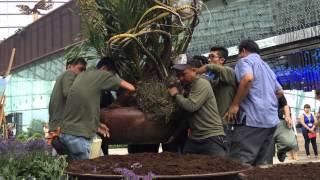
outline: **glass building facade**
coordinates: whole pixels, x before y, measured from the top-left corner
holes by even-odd
[[[44,122],[48,122],[49,118],[48,109],[51,93],[57,77],[59,75],[64,71],[65,71],[66,57],[64,53],[60,53],[49,57],[39,60],[24,67],[16,70],[12,72],[12,76],[9,80],[5,93],[6,93],[6,100],[5,111],[6,115],[13,113],[22,113],[22,122],[23,130],[26,131],[33,119],[34,120],[38,120]],[[96,65],[97,59],[93,59],[88,62],[88,66]],[[88,54],[92,56],[96,57],[95,54]]]
[[[211,46],[217,45],[227,47],[237,46],[242,39],[260,40],[279,35],[304,29],[320,25],[320,0],[236,0],[209,0],[204,4],[202,13],[199,18],[200,22],[194,32],[191,43],[188,48],[188,52],[193,55],[204,54],[208,52]]]
[[[200,18],[200,23],[195,29],[188,51],[192,55],[207,54],[212,46],[223,46],[228,48],[231,55],[237,54],[237,49],[235,46],[239,45],[240,41],[244,39],[250,39],[258,41],[259,46],[264,48],[312,37],[319,36],[320,14],[320,1],[316,0],[252,0],[210,0],[205,2]],[[315,99],[313,89],[320,89],[320,58],[319,49],[315,49],[308,51],[298,52],[275,58],[266,60],[277,75],[279,81],[284,85],[285,90],[285,95],[291,108],[293,118],[299,117],[303,112],[303,108],[304,104],[310,104],[312,112],[317,112],[320,105]]]
[[[306,92],[299,90],[285,90],[285,96],[291,109],[291,113],[294,120],[304,113],[303,108],[305,104],[309,104],[311,108],[311,112],[314,113],[318,113],[318,109],[320,106],[320,102],[315,99],[315,93],[314,91]]]
[[[62,54],[40,60],[35,63],[30,64],[24,67],[13,72],[6,89],[6,103],[5,110],[6,114],[15,113],[22,113],[22,117],[23,129],[27,129],[32,120],[40,120],[45,122],[48,121],[48,106],[52,89],[54,85],[57,75],[64,71],[65,67],[64,58]]]

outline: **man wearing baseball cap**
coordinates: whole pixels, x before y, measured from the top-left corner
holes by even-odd
[[[216,99],[214,95],[209,81],[197,75],[196,68],[195,68],[199,62],[199,61],[189,58],[185,64],[176,64],[172,67],[176,72],[177,77],[180,82],[185,86],[190,86],[190,92],[186,97],[182,95],[179,91],[177,87],[170,87],[168,90],[170,95],[181,108],[190,113],[187,120],[191,133],[186,142],[182,153],[204,154],[211,155],[218,155],[222,156],[226,154],[225,139],[225,134],[223,130],[222,120],[221,119],[216,102]]]

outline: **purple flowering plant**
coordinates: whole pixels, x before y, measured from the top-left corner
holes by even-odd
[[[0,139],[0,154],[2,155],[13,156],[17,155],[18,156],[24,155],[29,152],[38,151],[48,152],[49,151],[49,147],[45,141],[46,140],[40,139],[30,140],[25,143],[18,141],[17,141],[14,139],[10,139],[6,140],[4,139]]]
[[[130,170],[126,168],[115,168],[114,171],[115,173],[123,175],[125,179],[130,180],[152,180],[155,175],[154,173],[150,172],[149,171],[147,175],[138,175],[132,170]]]

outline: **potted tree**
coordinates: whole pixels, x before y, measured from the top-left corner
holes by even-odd
[[[101,121],[107,124],[110,129],[111,133],[110,143],[152,143],[163,141],[167,138],[174,129],[174,124],[172,116],[176,109],[174,104],[168,96],[166,83],[170,80],[171,74],[170,68],[172,60],[180,54],[185,52],[191,39],[193,31],[198,22],[198,15],[202,1],[196,0],[124,0],[120,1],[116,0],[78,0],[77,2],[80,8],[80,13],[83,21],[84,29],[83,35],[87,39],[79,45],[72,48],[69,54],[76,55],[83,55],[94,54],[99,57],[106,56],[111,56],[116,59],[115,64],[118,75],[136,85],[137,89],[136,93],[128,97],[120,96],[121,102],[119,108],[105,109],[101,110]]]

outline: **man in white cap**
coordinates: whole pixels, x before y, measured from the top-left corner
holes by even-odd
[[[188,117],[188,123],[191,133],[186,142],[182,153],[202,154],[223,156],[226,154],[225,139],[225,135],[223,128],[221,117],[220,117],[216,102],[216,99],[214,95],[209,81],[197,75],[195,64],[199,62],[192,59],[187,61],[187,64],[177,64],[172,67],[177,73],[177,77],[183,85],[190,86],[190,91],[186,98],[181,94],[179,92],[177,87],[169,87],[169,93],[174,99],[179,106],[186,111],[190,113]]]

